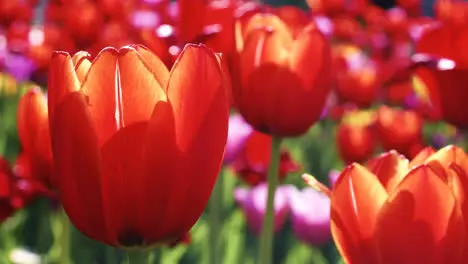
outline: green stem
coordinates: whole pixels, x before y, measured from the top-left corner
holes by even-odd
[[[220,241],[219,237],[221,230],[221,207],[223,195],[223,179],[224,175],[221,173],[218,177],[211,196],[209,204],[209,210],[210,240],[209,239],[210,247],[210,264],[217,264],[221,263],[220,258],[220,254],[219,249]]]
[[[151,249],[151,251],[141,250],[128,250],[127,253],[126,264],[147,264],[154,263],[154,253]]]
[[[61,250],[59,260],[60,258],[60,263],[71,263],[70,253],[71,233],[71,225],[70,221],[63,208],[60,211],[60,221],[62,225],[62,231],[60,234],[60,238],[59,238]]]
[[[272,144],[270,162],[268,172],[268,192],[266,210],[265,215],[263,221],[262,231],[260,239],[259,260],[258,264],[271,264],[272,262],[273,241],[274,231],[274,203],[275,193],[278,182],[278,175],[280,158],[280,154],[281,144],[282,138],[273,136],[272,140]]]
[[[105,263],[108,264],[113,264],[117,263],[117,261],[116,252],[114,248],[109,246],[105,246]]]

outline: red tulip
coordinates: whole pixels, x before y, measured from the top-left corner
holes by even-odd
[[[415,153],[414,148],[421,145],[423,119],[415,111],[409,110],[392,109],[386,106],[381,106],[377,112],[376,127],[376,131],[385,150],[390,150],[394,149],[410,158]]]
[[[351,112],[346,115],[338,126],[336,134],[336,143],[340,156],[346,163],[357,162],[363,162],[373,154],[375,146],[374,134],[371,127],[375,120],[375,114],[364,112]]]
[[[52,59],[49,84],[49,111],[53,151],[57,175],[57,184],[61,201],[70,219],[78,229],[91,238],[113,246],[124,247],[146,246],[159,242],[173,242],[183,236],[195,223],[201,214],[209,198],[220,168],[227,135],[228,115],[228,105],[225,90],[226,80],[218,61],[218,57],[203,45],[187,45],[169,73],[160,59],[141,46],[127,46],[120,49],[106,48],[99,53],[91,64],[85,53],[79,53],[72,58],[66,52],[56,52]]]
[[[237,23],[237,47],[236,68],[233,73],[240,83],[233,85],[233,95],[236,106],[247,122],[259,131],[276,136],[297,136],[304,133],[319,119],[329,91],[331,86],[331,56],[330,45],[327,39],[320,31],[313,21],[297,35],[293,35],[293,31],[277,16],[270,14],[256,14],[249,21],[243,31],[241,24]]]
[[[359,106],[364,107],[368,107],[373,103],[377,96],[377,90],[380,84],[378,67],[376,63],[369,58],[357,47],[353,45],[349,45],[340,48],[337,52],[342,54],[335,55],[343,59],[344,59],[345,65],[343,70],[336,69],[337,85],[336,89],[341,99],[354,103]]]
[[[22,200],[20,196],[15,198],[14,192],[15,194],[15,188],[14,175],[11,167],[8,161],[1,157],[0,158],[0,222],[2,222],[13,214],[17,210],[25,206]]]
[[[419,64],[414,71],[415,76],[419,82],[418,86],[423,86],[427,92],[428,96],[428,101],[436,113],[441,115],[442,118],[453,125],[464,128],[468,127],[468,115],[464,114],[468,92],[465,88],[468,83],[468,55],[465,51],[468,41],[468,26],[457,26],[443,25],[437,28],[430,29],[425,32],[417,43],[416,50],[419,54],[413,56],[414,60],[417,60]]]
[[[19,102],[17,116],[18,123],[17,125],[19,137],[22,147],[24,162],[30,171],[30,177],[34,180],[46,186],[52,187],[53,183],[52,175],[53,171],[53,162],[49,129],[49,123],[47,106],[47,102],[45,96],[38,87],[34,87],[23,95]]]
[[[244,181],[250,185],[257,185],[266,182],[267,178],[268,168],[270,163],[271,151],[271,136],[255,131],[247,138],[247,139],[242,150],[238,155],[237,159],[234,160],[233,167],[237,175]],[[294,162],[288,150],[282,149],[280,156],[279,171],[278,176],[280,182],[284,180],[289,173],[296,172],[299,170],[300,166]]]
[[[366,168],[356,163],[352,164],[343,170],[331,191],[310,175],[302,176],[307,183],[329,195],[331,202],[331,230],[338,249],[346,263],[381,263],[385,264],[402,263],[428,263],[432,264],[447,263],[466,263],[468,254],[466,254],[467,214],[466,191],[468,190],[466,168],[468,159],[464,151],[455,146],[448,146],[436,152],[430,148],[426,148],[410,161],[394,151],[384,153],[369,161]]]
[[[67,3],[65,7],[66,15],[64,21],[66,27],[75,40],[76,40],[80,47],[88,45],[94,41],[101,31],[101,28],[104,22],[103,17],[101,13],[96,4],[90,1],[76,1],[78,2]]]

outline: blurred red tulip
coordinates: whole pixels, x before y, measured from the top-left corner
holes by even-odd
[[[11,167],[8,161],[1,157],[0,158],[0,223],[7,219],[8,217],[12,216],[15,211],[22,208],[25,204],[21,196],[16,196],[15,186],[15,178]]]
[[[375,121],[375,113],[362,111],[354,111],[346,114],[343,118],[337,128],[336,135],[336,142],[339,154],[342,160],[343,160],[347,163],[358,162],[363,162],[369,158],[373,153],[375,146],[374,134],[372,130],[372,126]]]
[[[336,88],[338,94],[343,101],[348,101],[362,107],[367,107],[374,103],[377,96],[377,89],[380,88],[379,72],[378,65],[369,58],[365,54],[360,48],[353,45],[344,45],[335,51],[338,60],[340,60],[345,64],[335,68],[337,84]]]
[[[334,16],[339,15],[344,13],[348,13],[354,15],[356,15],[364,11],[365,8],[368,4],[368,0],[356,0],[352,1],[338,0],[307,0],[307,3],[311,9],[314,14],[323,14],[329,16]]]
[[[233,72],[233,79],[240,82],[233,84],[234,103],[247,122],[259,131],[276,136],[297,136],[306,132],[320,117],[326,98],[331,87],[331,58],[330,43],[314,22],[310,22],[296,37],[288,26],[275,15],[258,13],[251,18],[243,31],[240,22],[237,24],[236,33],[237,51],[235,68]]]
[[[19,0],[8,0],[0,2],[0,25],[2,24],[8,26],[14,21],[21,21],[25,22],[30,23],[33,15],[33,7],[29,3]]]
[[[418,0],[397,0],[397,5],[403,9],[404,9],[407,14],[413,17],[416,17],[420,15],[421,14],[422,2],[424,1]]]
[[[100,52],[91,64],[86,53],[78,53],[73,58],[63,52],[55,53],[52,60],[49,81],[49,115],[59,194],[65,210],[76,227],[90,238],[118,247],[144,247],[159,242],[169,243],[180,239],[196,222],[206,205],[219,172],[227,136],[228,108],[225,86],[229,81],[224,76],[216,55],[203,45],[186,45],[170,73],[159,58],[142,46],[127,46],[120,49],[107,48]]]
[[[25,162],[28,162],[31,173],[31,177],[42,184],[49,187],[53,186],[52,176],[53,170],[53,162],[49,129],[49,123],[46,98],[39,87],[33,87],[21,97],[18,106],[17,118],[18,122],[17,127]]]
[[[412,148],[414,148],[416,143],[421,142],[423,121],[420,115],[414,111],[410,110],[403,110],[392,108],[386,106],[382,106],[377,110],[376,131],[381,143],[385,150],[396,150],[411,159],[414,152]]]
[[[434,9],[437,19],[452,26],[466,26],[468,22],[468,3],[463,1],[455,0],[437,0],[434,6]]]
[[[76,41],[78,46],[80,47],[89,45],[100,34],[102,25],[104,23],[102,14],[96,4],[90,1],[86,0],[87,1],[67,3],[65,7],[66,16],[65,17],[65,26],[72,36]]]
[[[462,128],[468,127],[468,117],[464,112],[466,105],[465,99],[468,95],[468,90],[465,88],[468,83],[468,55],[465,51],[468,41],[468,26],[453,27],[448,25],[442,25],[442,26],[425,31],[417,44],[416,49],[417,54],[413,55],[413,59],[417,64],[414,73],[417,82],[415,86],[416,89],[424,89],[427,95],[427,100],[437,114],[440,114],[443,119],[450,123]]]
[[[188,43],[195,39],[203,31],[207,8],[208,0],[177,0],[178,8],[177,35],[181,43]]]
[[[465,193],[468,179],[463,169],[458,167],[466,167],[468,160],[463,152],[451,145],[431,155],[431,149],[425,150],[414,160],[410,162],[396,152],[392,151],[380,155],[369,162],[367,168],[355,163],[349,166],[342,171],[330,194],[331,204],[331,226],[332,234],[338,249],[346,263],[383,263],[387,264],[400,263],[455,263],[460,264],[466,262],[465,223],[466,207]],[[313,185],[317,185],[316,181],[305,178]]]
[[[266,182],[271,153],[271,136],[262,133],[255,130],[247,139],[243,148],[236,159],[233,161],[232,165],[237,175],[245,182],[253,186]],[[300,166],[294,162],[289,152],[285,149],[282,149],[280,156],[280,160],[278,177],[280,182],[284,180],[289,173],[296,172],[299,170]]]
[[[361,32],[363,31],[362,27],[357,20],[353,17],[347,14],[343,14],[335,17],[333,17],[333,36],[336,38],[343,40],[355,40],[356,37],[360,37]]]

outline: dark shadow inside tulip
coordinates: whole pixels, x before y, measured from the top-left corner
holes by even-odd
[[[143,237],[134,230],[128,229],[124,231],[119,233],[117,237],[118,243],[120,245],[124,247],[134,247],[143,246],[144,242],[144,241]]]
[[[319,118],[324,105],[328,89],[326,86],[328,82],[327,78],[321,78],[320,73],[315,76],[303,76],[309,80],[301,80],[298,75],[289,69],[289,65],[282,66],[271,63],[264,63],[260,62],[258,66],[253,68],[251,72],[243,72],[243,86],[237,94],[238,98],[238,106],[245,119],[259,131],[266,134],[286,136],[296,136],[305,133],[312,124]],[[278,50],[278,55],[267,54],[263,56],[276,57],[286,56]],[[314,71],[309,74],[313,75]]]

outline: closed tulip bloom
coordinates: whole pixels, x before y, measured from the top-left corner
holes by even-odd
[[[337,128],[336,135],[336,143],[340,157],[347,163],[356,162],[363,162],[372,155],[375,147],[374,133],[371,126],[375,123],[375,113],[366,111],[351,111],[344,116]]]
[[[368,162],[367,168],[355,163],[343,170],[330,195],[331,203],[331,228],[333,237],[346,263],[403,263],[428,263],[432,264],[449,263],[467,263],[466,228],[468,209],[465,196],[468,185],[466,170],[468,158],[461,148],[448,146],[436,152],[431,148],[426,148],[410,161],[393,151],[382,154]],[[326,188],[308,179],[313,186],[324,189]]]
[[[235,160],[231,164],[238,177],[250,185],[255,185],[267,181],[267,176],[271,155],[271,143],[272,137],[254,130],[248,137],[244,143],[241,150],[238,154]],[[282,148],[280,154],[278,178],[281,183],[288,175],[289,173],[296,172],[300,169],[300,165],[295,162],[288,149]]]
[[[80,53],[72,57],[64,52],[56,52],[52,59],[49,86],[49,110],[53,153],[56,164],[57,184],[63,206],[71,221],[78,229],[91,238],[113,246],[122,247],[140,247],[160,243],[169,243],[180,239],[196,222],[206,205],[219,172],[227,137],[228,121],[228,107],[225,85],[229,80],[225,79],[217,56],[203,45],[186,45],[170,73],[159,58],[142,46],[126,46],[119,49],[107,48],[102,50],[91,63],[86,54]]]
[[[53,174],[53,159],[51,147],[51,143],[49,129],[49,123],[47,105],[47,100],[45,96],[41,91],[39,87],[33,87],[22,96],[19,102],[17,113],[17,123],[18,133],[22,148],[21,161],[22,166],[27,168],[28,173],[22,173],[21,176],[29,177],[45,186],[52,187],[53,183],[52,172]]]
[[[276,15],[259,13],[251,17],[244,26],[239,20],[236,26],[236,39],[237,47],[236,64],[233,74],[240,82],[233,85],[233,95],[236,106],[245,119],[256,129],[262,132],[277,136],[298,136],[304,133],[319,119],[331,86],[331,52],[328,40],[313,21],[296,34],[297,29],[290,27]]]
[[[249,229],[256,235],[260,235],[262,228],[263,220],[266,210],[266,203],[268,191],[268,186],[264,183],[262,183],[249,189],[237,187],[234,191],[234,197],[237,203],[239,204],[245,215]],[[277,188],[274,201],[274,231],[277,232],[283,227],[286,221],[289,210],[288,197],[291,186],[285,186],[285,185]]]
[[[295,235],[299,240],[314,246],[322,246],[331,239],[330,224],[330,200],[326,195],[308,187],[301,190],[295,188],[291,188],[289,199],[291,214],[292,228]]]
[[[390,150],[394,149],[408,157],[411,158],[422,148],[417,149],[416,153],[412,148],[416,145],[419,145],[422,140],[422,133],[423,119],[416,111],[392,108],[385,106],[381,106],[377,112],[376,129],[377,134],[385,150]]]
[[[417,54],[413,55],[413,59],[417,66],[414,71],[414,77],[418,82],[418,86],[423,86],[427,91],[427,100],[432,109],[446,121],[461,128],[468,128],[468,117],[464,114],[465,104],[465,99],[468,94],[468,92],[465,88],[468,81],[468,58],[465,48],[468,43],[468,39],[465,37],[468,33],[468,28],[466,21],[457,26],[448,23],[435,27],[431,27],[424,31],[421,37],[417,42],[416,49]],[[460,1],[453,1],[455,3],[464,5],[465,9],[458,7],[447,12],[447,15],[452,15],[454,19],[466,19],[465,14],[453,15],[464,11],[468,5]],[[442,1],[450,6],[452,6],[452,1]],[[461,21],[455,23],[461,23]]]

